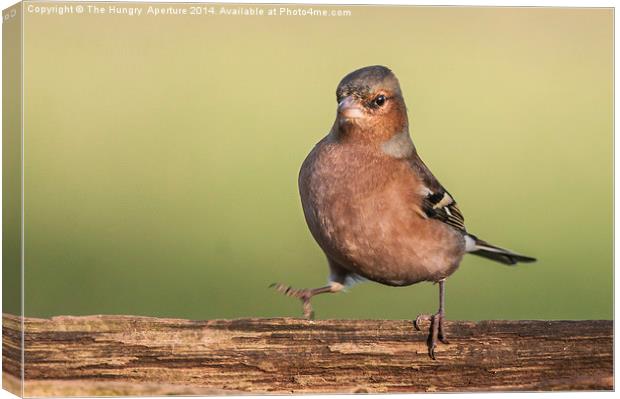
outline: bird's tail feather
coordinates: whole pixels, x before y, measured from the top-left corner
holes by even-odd
[[[469,253],[505,264],[510,265],[514,265],[518,263],[526,263],[535,262],[536,258],[531,257],[518,254],[508,250],[490,244],[470,234],[466,235],[466,248]]]

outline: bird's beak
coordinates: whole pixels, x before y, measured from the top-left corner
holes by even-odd
[[[338,114],[346,119],[357,119],[361,118],[365,115],[361,106],[352,96],[349,96],[344,99],[338,104]]]

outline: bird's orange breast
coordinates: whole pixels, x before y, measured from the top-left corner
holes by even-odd
[[[406,162],[386,156],[377,156],[377,152],[362,146],[341,146],[327,138],[317,145],[304,162],[299,178],[299,185],[303,208],[309,228],[318,243],[328,256],[353,272],[375,281],[390,285],[407,285],[426,280],[435,281],[452,273],[457,266],[464,253],[464,241],[461,235],[442,223],[422,217],[419,205],[421,198],[414,188],[420,183]]]

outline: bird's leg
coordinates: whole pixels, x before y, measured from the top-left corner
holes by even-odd
[[[445,299],[445,280],[439,280],[439,308],[438,312],[432,315],[425,314],[421,314],[417,316],[414,322],[414,327],[420,332],[420,322],[423,321],[429,320],[431,324],[430,323],[429,335],[427,341],[429,349],[429,356],[433,359],[435,359],[434,351],[438,341],[448,345],[443,326]]]
[[[314,312],[311,305],[310,300],[315,295],[326,293],[335,293],[340,291],[344,288],[342,284],[335,282],[330,282],[329,285],[317,288],[307,289],[293,289],[292,287],[279,283],[272,284],[269,286],[274,288],[279,292],[291,297],[297,298],[301,300],[303,307],[303,313],[305,318],[310,319],[314,319]]]

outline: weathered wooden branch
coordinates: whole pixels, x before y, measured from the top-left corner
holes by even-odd
[[[387,320],[352,320],[248,319],[197,321],[126,316],[101,316],[73,317],[63,316],[50,319],[25,318],[25,396],[60,396],[258,393],[309,393],[522,390],[613,390],[613,321],[518,321],[446,322],[450,344],[438,346],[436,362],[427,355],[426,333],[415,331],[411,322]],[[20,318],[5,314],[3,318],[3,372],[6,387],[18,391],[20,370]]]

